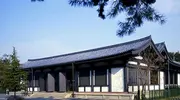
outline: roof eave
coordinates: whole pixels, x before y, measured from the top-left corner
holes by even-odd
[[[161,61],[165,61],[163,60],[165,59],[157,49],[153,41],[152,40],[152,39],[144,45],[133,51],[132,50],[132,54],[135,54],[133,55],[138,54],[140,55],[140,51],[141,52],[147,48],[147,47],[151,45],[154,49],[158,56],[159,56]]]
[[[105,60],[110,59],[117,57],[121,57],[129,55],[132,55],[132,50],[131,50],[121,53],[109,56],[102,57],[91,59],[83,60],[79,61],[75,61],[63,63],[53,64],[47,65],[37,66],[33,66],[25,68],[22,69],[25,69],[38,68],[48,67],[53,66],[60,65],[64,65],[73,63],[77,64],[90,62],[97,61]]]

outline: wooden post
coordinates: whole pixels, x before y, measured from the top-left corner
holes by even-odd
[[[160,97],[160,85],[161,87],[160,82],[160,70],[158,70],[158,78],[159,90],[159,99]]]
[[[34,87],[34,76],[33,69],[31,67],[32,78],[31,82],[32,80],[32,93],[33,95]]]
[[[72,97],[74,98],[75,97],[74,94],[74,82],[75,84],[74,75],[74,63],[72,63]]]
[[[140,100],[140,87],[139,74],[139,70],[140,64],[138,60],[137,65],[138,69],[137,70],[137,76],[138,88],[138,94],[137,92],[138,96],[138,100]]]
[[[169,91],[170,93],[169,88],[170,82],[170,78],[169,65],[169,59],[168,62],[168,98],[170,94]]]

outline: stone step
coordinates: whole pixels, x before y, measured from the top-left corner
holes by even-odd
[[[90,99],[95,100],[93,99],[104,100],[134,100],[134,94],[124,93],[75,93],[75,97],[77,98]]]
[[[30,97],[31,98],[49,98],[58,99],[62,99],[69,93],[58,93],[54,92],[50,93],[46,92],[48,93],[44,92],[37,92],[33,93]]]

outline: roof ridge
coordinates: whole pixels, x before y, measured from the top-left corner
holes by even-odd
[[[156,43],[155,45],[164,44],[166,43],[164,42],[158,42],[160,43]]]
[[[64,54],[53,56],[40,58],[34,59],[28,59],[28,61],[33,61],[47,59],[58,57],[70,55],[81,53],[92,51],[97,50],[105,49],[111,47],[119,46],[132,43],[135,42],[141,41],[144,40],[151,39],[151,35],[148,36],[143,38],[142,38],[130,41],[122,43],[112,45],[106,46],[101,47],[87,50],[79,51],[70,53]]]

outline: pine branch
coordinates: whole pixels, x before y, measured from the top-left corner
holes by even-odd
[[[94,4],[93,3],[91,0],[69,0],[69,4],[72,6],[82,6],[89,7],[93,7]]]
[[[111,8],[107,15],[108,16],[111,18],[114,18],[120,13],[124,10],[122,6],[122,3],[118,0],[116,1],[114,1],[111,6]]]
[[[108,0],[69,0],[69,4],[72,6],[92,7],[98,6],[97,12],[98,10],[98,16],[103,19],[107,18],[105,17],[114,18],[120,14],[120,13],[125,12],[127,16],[125,19],[124,23],[120,20],[118,23],[119,28],[117,31],[117,35],[120,36],[129,35],[135,32],[137,28],[141,27],[145,21],[156,22],[161,23],[159,24],[164,24],[166,20],[163,15],[157,12],[156,11],[152,6],[156,1],[157,0],[114,0],[111,6],[112,7],[107,10],[110,11],[106,14],[104,14],[104,8],[112,1]],[[45,1],[43,0],[30,0],[33,1]]]

